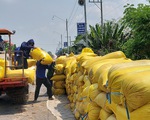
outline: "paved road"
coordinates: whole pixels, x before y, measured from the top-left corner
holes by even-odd
[[[34,93],[34,87],[36,86],[30,85],[30,90],[29,99],[27,103],[28,104],[22,105],[14,105],[8,96],[4,95],[3,94],[0,98],[0,120],[56,120],[56,117],[51,113],[49,109],[47,109],[47,96],[43,94],[47,91],[43,85],[42,87],[39,98],[37,103],[33,103]]]

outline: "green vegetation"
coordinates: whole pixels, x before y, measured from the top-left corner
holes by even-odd
[[[116,22],[115,20],[110,21],[106,21],[103,25],[103,27],[100,26],[102,25],[97,24],[94,26],[88,26],[90,27],[90,31],[88,31],[88,46],[93,49],[94,52],[100,55],[103,55],[108,53],[111,52],[120,50],[124,52],[127,56],[128,57],[132,59],[149,59],[150,57],[150,48],[149,50],[150,42],[150,31],[149,33],[150,27],[150,5],[139,4],[136,8],[134,5],[126,4],[123,18]],[[75,54],[77,52],[75,52],[78,48],[78,51],[81,50],[81,47],[86,47],[84,46],[75,45],[80,41],[84,41],[85,43],[85,35],[80,35],[78,36],[77,36],[74,42],[74,46],[70,48],[70,53],[72,50]]]

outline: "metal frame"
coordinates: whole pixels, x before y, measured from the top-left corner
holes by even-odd
[[[25,77],[20,77],[19,79],[19,77],[16,79],[15,77],[15,80],[17,80],[19,81],[13,81],[13,78],[5,78],[1,79],[4,81],[0,82],[0,90],[2,88],[4,90],[8,88],[19,87],[27,86],[28,85],[27,78]]]
[[[3,79],[2,77],[2,81],[0,83],[0,88],[4,90],[8,88],[9,86],[9,88],[16,87],[20,87],[27,86],[28,84],[28,78],[26,77],[24,77],[24,66],[23,68],[24,64],[23,53],[22,51],[19,52],[22,52],[22,62],[23,60],[22,64],[23,62],[22,67],[22,72],[23,70],[22,74],[22,77],[18,77],[10,78],[7,77],[7,72],[6,74],[7,70],[7,67],[14,68],[12,67],[18,67],[14,65],[14,66],[12,64],[7,66],[7,53],[5,49],[5,75]],[[8,31],[10,30],[4,29],[0,29],[0,35],[8,35],[9,37],[9,47],[8,51],[10,63],[11,61],[12,63],[11,59],[12,61],[12,57],[11,44],[11,35],[13,35],[13,32]]]

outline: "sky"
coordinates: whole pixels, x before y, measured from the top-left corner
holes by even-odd
[[[46,51],[50,51],[54,54],[61,46],[61,34],[62,36],[62,42],[67,42],[66,23],[66,19],[68,22],[68,31],[69,41],[74,41],[74,40],[77,35],[77,23],[83,22],[85,21],[84,16],[84,7],[79,5],[77,0],[0,0],[0,28],[4,28],[10,30],[10,31],[15,30],[16,32],[12,37],[12,42],[18,46],[20,46],[22,42],[27,41],[30,39],[34,39],[35,41],[35,46],[43,49]],[[150,4],[145,0],[102,0],[103,9],[103,21],[115,19],[115,20],[119,20],[123,15],[124,7],[122,7],[128,3],[136,5],[140,3],[146,4]],[[86,0],[86,7],[87,25],[87,29],[89,32],[89,25],[95,26],[95,24],[99,23],[100,25],[101,21],[100,3],[89,3],[89,0]],[[8,39],[5,35],[2,39]]]

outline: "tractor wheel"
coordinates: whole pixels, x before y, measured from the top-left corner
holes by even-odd
[[[27,102],[28,98],[28,86],[24,86],[26,87],[20,87],[12,88],[7,90],[6,93],[12,100],[14,104],[25,104]]]

